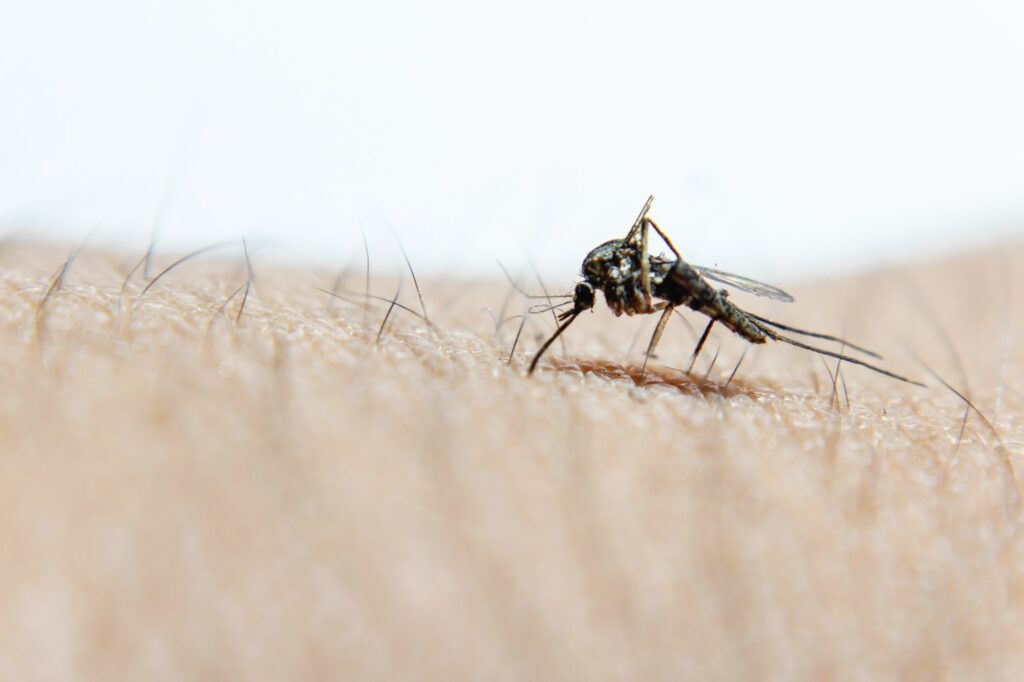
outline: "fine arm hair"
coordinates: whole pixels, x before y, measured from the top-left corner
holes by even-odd
[[[557,324],[547,310],[537,316],[498,271],[493,281],[445,281],[409,271],[412,287],[368,268],[339,274],[278,265],[241,243],[185,257],[153,253],[151,276],[129,271],[139,255],[11,242],[0,251],[0,368],[5,394],[0,413],[0,546],[7,548],[0,576],[0,676],[20,680],[40,677],[486,679],[499,675],[513,679],[968,678],[989,670],[1011,679],[1024,672],[1024,549],[1020,487],[1024,413],[1024,316],[1014,275],[1024,263],[1020,247],[794,287],[796,306],[753,300],[749,306],[767,318],[856,340],[885,355],[887,365],[925,380],[922,388],[776,343],[751,346],[727,333],[713,333],[699,365],[683,372],[695,340],[682,324],[671,324],[646,369],[640,351],[626,357],[631,338],[648,338],[657,317],[615,318],[605,310],[584,313],[527,377],[530,361]]]

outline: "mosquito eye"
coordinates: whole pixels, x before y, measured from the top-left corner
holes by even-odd
[[[592,286],[586,283],[579,283],[576,287],[574,293],[574,299],[577,308],[589,308],[594,306],[594,290]]]

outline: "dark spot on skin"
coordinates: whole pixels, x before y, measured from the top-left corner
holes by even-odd
[[[670,386],[687,395],[699,394],[706,396],[714,394],[726,398],[741,395],[754,399],[763,397],[766,386],[753,387],[750,383],[735,378],[728,386],[723,381],[687,374],[681,371],[665,368],[648,366],[645,372],[640,365],[625,365],[599,360],[579,360],[575,362],[554,361],[550,370],[555,371],[577,371],[587,375],[592,375],[609,379],[629,378],[638,388],[659,385]]]

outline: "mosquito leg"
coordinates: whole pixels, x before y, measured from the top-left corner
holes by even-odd
[[[668,321],[676,307],[670,304],[665,306],[661,317],[653,333],[645,355],[641,373],[642,378],[645,373],[647,362],[653,354],[660,340]]]
[[[650,266],[648,256],[648,227],[649,219],[644,217],[641,222],[641,254],[640,258],[641,270],[641,283],[644,295],[646,305],[650,310],[651,304],[650,275]]]
[[[715,322],[713,317],[709,322],[698,342],[692,356],[686,373],[689,374],[693,367],[696,360],[704,345]]]
[[[646,222],[652,227],[663,240],[673,253],[677,259],[681,259],[681,256],[665,233],[664,233],[652,219],[646,217]]]
[[[793,346],[814,352],[823,355],[843,360],[848,363],[859,365],[902,382],[924,387],[921,382],[904,377],[862,360],[838,353],[806,344],[781,334],[766,326],[757,326],[769,339],[784,342]]]

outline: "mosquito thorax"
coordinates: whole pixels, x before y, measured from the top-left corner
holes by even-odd
[[[602,244],[591,251],[584,260],[582,267],[582,273],[586,280],[597,288],[603,288],[609,285],[625,283],[635,278],[637,269],[635,249],[621,240],[612,240]]]

